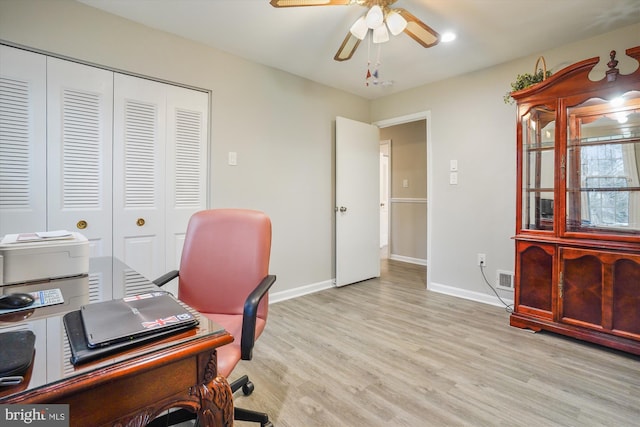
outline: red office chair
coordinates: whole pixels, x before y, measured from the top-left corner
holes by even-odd
[[[268,274],[271,240],[271,221],[263,212],[240,209],[212,209],[198,212],[191,217],[188,226],[179,270],[168,273],[154,282],[160,286],[179,276],[178,298],[195,309],[203,315],[219,324],[235,337],[234,342],[217,349],[218,371],[220,375],[228,377],[240,359],[251,360],[254,343],[265,328],[268,308],[268,291],[277,278]],[[262,427],[272,426],[267,414],[234,407],[234,418],[238,420],[260,422]],[[185,410],[179,410],[165,415],[169,420],[156,419],[152,425],[177,424],[196,415]],[[253,385],[246,375],[231,383],[233,393],[241,388],[246,396],[252,393]]]

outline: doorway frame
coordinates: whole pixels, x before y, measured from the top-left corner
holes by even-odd
[[[380,201],[385,203],[387,211],[386,218],[386,232],[387,238],[385,254],[385,258],[389,258],[390,252],[390,222],[391,216],[390,205],[391,171],[391,151],[392,141],[389,139],[385,140],[380,140],[380,151],[382,155],[382,147],[385,146],[387,147],[387,155],[386,178],[384,184],[386,187],[386,199]],[[381,178],[381,180],[381,190],[383,183]],[[382,226],[381,228],[381,234],[382,232]],[[382,167],[381,170],[382,173]]]
[[[428,110],[373,122],[379,128],[383,128],[423,120],[425,120],[426,128],[426,143],[427,185],[427,213],[426,217],[427,225],[427,234],[426,238],[427,244],[426,273],[426,284],[425,288],[428,289],[431,281],[430,267],[431,249],[431,240],[432,220],[431,210],[432,192],[432,182],[433,184],[432,173],[433,169],[432,164],[432,151],[431,122],[431,111]]]

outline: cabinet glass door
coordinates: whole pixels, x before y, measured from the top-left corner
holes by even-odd
[[[568,109],[567,171],[566,176],[567,200],[566,230],[570,232],[579,232],[636,235],[640,233],[640,92],[634,91],[614,100],[592,99],[580,105]]]
[[[555,111],[545,106],[536,106],[521,118],[522,132],[522,151],[523,155],[522,162],[522,229],[537,230],[553,230],[554,208],[555,118]]]

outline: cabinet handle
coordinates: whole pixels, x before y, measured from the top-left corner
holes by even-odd
[[[77,222],[76,226],[77,228],[82,230],[87,228],[88,224],[85,220],[81,220]]]
[[[559,298],[562,299],[563,297],[563,272],[560,272],[558,287]]]
[[[145,225],[145,220],[142,218],[138,218],[136,222],[137,226],[141,226],[140,227]]]

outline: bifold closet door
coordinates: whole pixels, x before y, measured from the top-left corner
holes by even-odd
[[[209,95],[204,92],[173,86],[167,86],[167,137],[166,162],[167,166],[166,205],[166,270],[178,269],[188,222],[191,216],[196,212],[207,208],[208,170],[208,129]]]
[[[147,277],[152,279],[179,265],[187,223],[192,214],[207,207],[209,95],[205,92],[131,76],[6,46],[0,46],[0,234],[63,229],[80,232],[90,239],[90,257],[114,255]]]
[[[114,255],[147,278],[153,279],[170,270],[178,268],[188,221],[192,214],[206,207],[208,95],[203,92],[116,73],[114,81],[114,173],[113,177],[114,225]]]
[[[0,46],[0,237],[12,233],[43,231],[47,230],[46,193],[46,73],[46,56],[6,46]]]
[[[64,229],[80,232],[90,240],[90,256],[110,256],[112,252],[112,140],[113,94],[113,73],[105,70],[55,58],[47,57],[47,150],[48,164],[47,175],[48,211],[48,230]]]
[[[165,265],[164,231],[165,227],[165,189],[166,177],[165,160],[166,138],[166,85],[161,83],[116,73],[114,79],[114,162],[113,166],[114,240],[114,256],[149,279],[153,279],[166,272]]]

